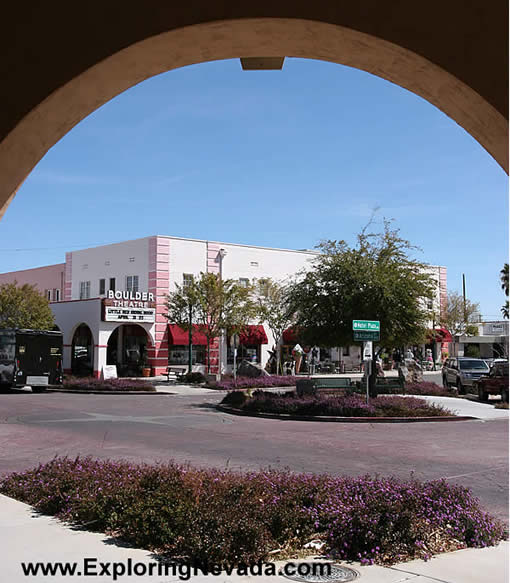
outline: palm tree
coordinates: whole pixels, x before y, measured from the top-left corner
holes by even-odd
[[[509,264],[505,263],[503,268],[500,272],[500,275],[501,287],[507,296],[509,295]]]
[[[500,272],[501,287],[507,297],[509,294],[509,264],[505,263],[503,268]],[[509,319],[509,301],[507,300],[505,304],[501,309],[504,318]]]

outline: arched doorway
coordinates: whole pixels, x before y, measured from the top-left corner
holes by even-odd
[[[87,324],[83,323],[78,326],[73,335],[71,350],[71,371],[74,376],[92,376],[94,368],[94,344],[92,332]]]
[[[113,331],[108,340],[106,360],[106,365],[116,365],[117,369],[117,373],[119,377],[130,377],[143,376],[143,369],[150,366],[149,359],[149,348],[151,345],[151,339],[143,327],[136,324],[124,324],[119,326]]]
[[[374,0],[360,8],[359,3],[301,3],[273,0],[269,2],[207,4],[200,8],[187,4],[160,6],[158,10],[118,8],[115,3],[101,11],[100,19],[93,6],[82,6],[79,20],[57,6],[31,7],[31,18],[26,18],[26,5],[10,5],[5,20],[12,24],[0,40],[5,86],[10,87],[9,98],[0,110],[0,217],[4,213],[20,185],[44,154],[78,122],[121,92],[154,75],[191,64],[233,58],[299,57],[329,61],[357,68],[379,76],[421,96],[453,119],[477,140],[504,168],[508,169],[508,6],[502,2],[495,8],[490,2],[468,5],[460,0],[451,0],[448,4],[431,1],[421,8],[418,19],[414,3]],[[94,29],[94,43],[87,42]],[[120,15],[124,26],[117,26]],[[32,60],[27,55],[39,55]]]

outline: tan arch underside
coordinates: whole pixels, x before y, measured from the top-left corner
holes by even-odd
[[[387,41],[342,26],[307,20],[280,18],[258,18],[220,21],[189,26],[166,32],[131,45],[90,68],[55,91],[20,121],[0,144],[0,219],[25,178],[49,149],[79,122],[103,104],[128,88],[155,75],[180,67],[209,61],[242,57],[281,56],[317,59],[354,67],[379,76],[419,95],[437,107],[459,124],[481,144],[504,169],[508,172],[508,122],[495,108],[469,87],[448,72],[415,53]]]

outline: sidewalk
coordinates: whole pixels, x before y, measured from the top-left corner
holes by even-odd
[[[77,562],[80,569],[86,557],[97,559],[97,572],[102,571],[99,562],[138,562],[147,564],[155,560],[149,551],[119,546],[103,534],[75,530],[63,525],[53,518],[35,515],[30,507],[0,494],[0,514],[1,518],[0,545],[2,553],[1,580],[11,583],[46,583],[81,580],[82,576],[24,576],[20,562]],[[391,567],[364,566],[354,563],[344,565],[358,572],[360,583],[400,583],[405,581],[415,583],[502,583],[508,580],[509,542],[505,541],[496,547],[481,549],[467,549],[437,556],[427,562],[417,561],[395,565]],[[222,575],[216,577],[199,575],[190,579],[195,583],[223,582],[242,583],[284,583],[290,580],[279,576],[242,577],[235,575]],[[119,577],[118,582],[134,581],[156,583],[179,581],[179,577],[170,575]],[[86,578],[95,583],[110,583],[114,578],[105,575]]]

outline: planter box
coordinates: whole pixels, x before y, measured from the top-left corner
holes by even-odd
[[[299,396],[307,394],[315,394],[315,385],[313,379],[297,379],[296,382],[296,391]]]
[[[205,374],[206,384],[214,386],[217,382],[221,381],[221,374],[217,373],[208,373],[210,374]]]

